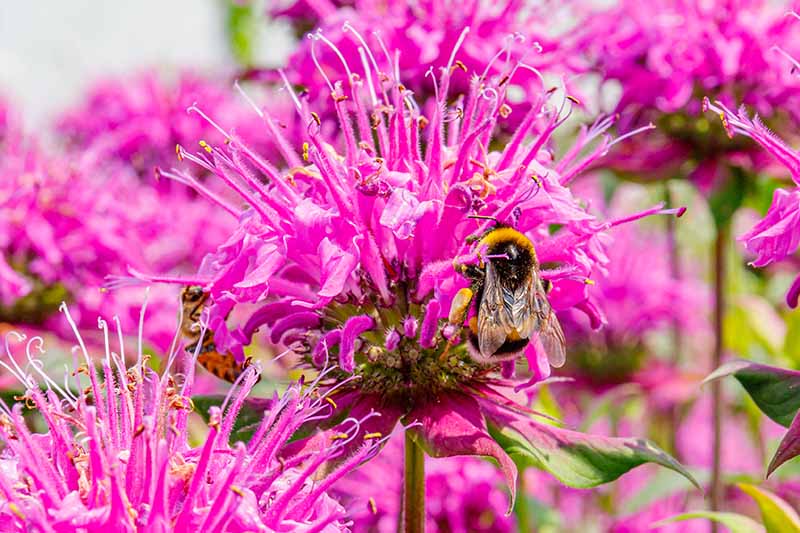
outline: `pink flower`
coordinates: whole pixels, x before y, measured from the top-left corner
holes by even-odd
[[[503,479],[497,469],[487,462],[473,457],[453,457],[448,459],[426,460],[426,531],[433,533],[444,533],[461,531],[509,533],[514,530],[514,518],[505,514],[508,507],[508,496],[502,489]],[[380,455],[338,482],[333,490],[347,508],[353,523],[353,530],[375,533],[393,533],[398,530],[403,484],[403,439],[401,434],[395,434],[387,443]]]
[[[675,326],[687,336],[701,334],[709,312],[709,296],[707,288],[691,271],[691,265],[676,265],[680,272],[673,271],[671,242],[660,228],[626,225],[615,230],[614,243],[608,250],[609,265],[614,265],[594,278],[593,294],[607,321],[602,330],[595,330],[582,314],[572,311],[566,314],[563,323],[567,337],[571,339],[568,373],[589,388],[606,388],[633,381],[649,389],[651,385],[670,387],[675,393],[686,387],[678,369],[661,368],[652,361],[653,345],[647,341],[658,333],[669,333]],[[593,208],[608,217],[620,216],[625,209],[637,203],[638,186],[627,184],[619,185],[607,206],[597,182],[584,180],[575,187],[585,197],[591,198]],[[652,398],[662,396],[651,389]],[[687,385],[695,388],[695,382]]]
[[[532,6],[516,0],[505,0],[493,3],[474,2],[464,5],[441,0],[426,0],[419,2],[387,2],[383,0],[359,0],[352,2],[296,0],[272,10],[272,15],[287,19],[302,33],[316,27],[316,38],[303,39],[286,63],[292,67],[287,73],[291,82],[302,85],[319,101],[316,110],[325,105],[326,83],[324,72],[333,79],[347,80],[351,73],[361,77],[359,66],[369,61],[372,68],[394,73],[420,101],[423,95],[431,94],[432,86],[428,78],[428,69],[459,68],[471,74],[485,72],[491,76],[503,75],[508,58],[524,62],[526,66],[516,73],[512,82],[531,100],[542,91],[541,74],[527,67],[544,68],[551,72],[565,73],[579,67],[579,60],[561,44],[569,36],[555,34],[552,23],[556,6]],[[461,76],[452,78],[450,90],[455,94],[469,92],[469,77]],[[525,114],[525,109],[515,110],[507,122],[518,124]],[[458,60],[455,64],[450,56],[453,49],[458,49]],[[370,29],[367,34],[354,33],[353,28]],[[462,42],[464,28],[469,30],[470,38]],[[494,56],[503,50],[501,58]]]
[[[549,138],[568,112],[569,98],[552,104],[545,94],[502,150],[491,133],[506,116],[505,80],[519,65],[511,61],[504,75],[471,79],[469,93],[454,104],[447,103],[451,77],[463,75],[459,69],[444,68],[426,118],[410,92],[389,75],[370,69],[344,83],[330,83],[341,135],[333,139],[321,134],[319,118],[296,96],[297,109],[307,127],[307,140],[299,154],[284,153],[291,166],[281,170],[253,150],[245,139],[226,131],[229,142],[194,154],[181,150],[181,156],[222,180],[248,204],[246,208],[217,196],[220,208],[238,218],[239,228],[214,254],[207,255],[198,274],[180,281],[204,286],[212,298],[208,322],[218,347],[243,357],[242,349],[258,328],[268,328],[272,343],[285,345],[302,356],[305,365],[318,368],[337,365],[322,383],[337,390],[337,410],[358,418],[372,410],[382,415],[361,425],[364,432],[388,436],[401,419],[431,456],[480,455],[495,457],[513,489],[518,470],[500,443],[525,442],[541,465],[566,482],[588,487],[616,478],[628,468],[600,472],[595,476],[575,475],[570,457],[593,437],[547,425],[529,417],[530,411],[513,401],[513,388],[529,386],[550,372],[545,352],[531,342],[525,354],[532,379],[527,383],[509,379],[514,365],[476,361],[462,341],[462,324],[448,319],[454,295],[469,283],[453,269],[453,261],[477,261],[466,237],[489,228],[491,223],[469,219],[477,213],[513,225],[533,242],[539,262],[560,264],[560,268],[541,273],[555,285],[548,299],[556,311],[579,307],[599,326],[602,321],[585,280],[607,267],[606,247],[611,227],[652,214],[679,212],[658,206],[632,216],[603,222],[588,214],[565,185],[614,143],[604,133],[613,121],[604,119],[582,130],[576,145],[555,162]],[[625,452],[621,461],[631,467],[651,460],[676,469],[673,462],[647,442],[610,439],[591,447],[600,457]],[[231,309],[250,304],[258,306],[246,322],[233,328],[224,321]],[[203,190],[205,186],[184,171],[161,172]],[[155,281],[165,278],[140,276]]]
[[[726,129],[731,136],[737,133],[752,138],[790,172],[795,184],[791,190],[777,189],[774,193],[772,204],[763,219],[756,224],[752,229],[740,237],[748,251],[755,255],[752,266],[763,267],[775,262],[782,261],[796,251],[800,242],[800,174],[800,156],[766,127],[757,115],[751,119],[743,106],[735,113],[719,101],[711,104],[707,99],[704,106],[719,115]],[[800,274],[787,293],[786,302],[791,307],[796,307],[800,293]]]
[[[18,324],[42,324],[53,314],[62,300],[73,302],[77,320],[84,327],[92,325],[98,313],[118,313],[126,329],[136,325],[141,290],[131,289],[109,293],[101,291],[106,276],[124,274],[128,268],[177,274],[195,270],[204,254],[214,249],[234,227],[233,221],[215,215],[217,207],[183,186],[160,190],[145,182],[127,166],[97,149],[103,136],[98,134],[97,143],[82,150],[69,153],[46,153],[18,127],[11,126],[0,144],[0,320]],[[151,338],[162,351],[168,347],[174,330],[176,291],[161,286],[151,293],[152,309],[160,315],[161,332],[153,331]],[[69,334],[58,322],[49,325],[50,329]]]
[[[245,102],[231,94],[230,87],[187,71],[177,73],[174,80],[169,80],[153,71],[144,71],[137,75],[103,80],[91,86],[83,102],[78,106],[63,113],[57,121],[57,130],[66,140],[70,148],[78,150],[91,150],[100,159],[118,159],[130,165],[149,181],[154,167],[172,163],[175,159],[175,145],[180,144],[193,144],[201,140],[216,143],[224,140],[218,132],[197,116],[187,112],[187,108],[200,100],[212,112],[224,117],[238,129],[251,135],[263,128],[261,120],[251,112]]]
[[[658,125],[660,134],[637,139],[612,155],[611,162],[618,168],[643,175],[669,178],[687,174],[706,191],[712,188],[726,164],[757,170],[762,163],[748,144],[728,142],[720,130],[701,116],[700,96],[707,95],[731,105],[740,101],[752,107],[775,124],[796,123],[800,116],[792,110],[800,97],[800,82],[784,65],[781,52],[796,53],[800,31],[785,14],[788,5],[761,0],[749,0],[734,3],[722,0],[708,2],[664,0],[643,4],[634,0],[624,0],[604,10],[589,9],[576,31],[583,33],[577,45],[603,79],[619,87],[622,92],[615,110],[622,115],[620,124],[627,128],[652,121]]]
[[[98,321],[106,343],[104,356],[91,357],[66,307],[62,308],[77,337],[76,355],[84,361],[72,374],[78,376],[64,388],[43,372],[33,354],[44,353],[41,338],[8,333],[5,344],[14,352],[24,351],[27,362],[10,352],[0,364],[25,386],[25,403],[39,412],[48,431],[34,434],[26,426],[21,402],[10,406],[0,401],[0,436],[4,449],[0,462],[0,515],[5,531],[74,531],[78,529],[114,531],[281,531],[324,532],[347,531],[344,509],[325,492],[337,480],[375,453],[377,442],[362,443],[351,456],[341,455],[353,439],[361,421],[350,418],[337,429],[340,437],[323,449],[293,454],[286,442],[305,422],[326,417],[331,407],[310,387],[294,384],[281,396],[259,404],[264,413],[249,442],[230,443],[236,417],[258,374],[249,370],[226,397],[222,407],[211,407],[206,437],[190,436],[188,415],[192,410],[193,364],[179,381],[170,373],[177,354],[169,355],[166,372],[160,375],[149,368],[139,343],[137,364],[129,367],[125,365],[125,347],[110,340],[106,322]],[[319,466],[336,459],[341,466],[322,472]],[[123,338],[121,329],[113,337]]]

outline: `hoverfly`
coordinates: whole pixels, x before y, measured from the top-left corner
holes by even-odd
[[[229,352],[222,354],[218,352],[215,344],[213,331],[207,329],[202,336],[202,343],[199,350],[198,362],[210,372],[219,378],[232,383],[238,378],[251,363],[249,358],[242,363],[237,362],[233,354]],[[188,353],[194,355],[203,332],[200,323],[202,311],[208,296],[199,286],[189,286],[184,288],[181,294],[181,299],[183,307],[183,320],[181,326],[182,333],[189,343],[185,349]]]
[[[552,287],[551,281],[540,278],[540,267],[533,244],[524,234],[509,226],[496,221],[495,225],[477,238],[478,265],[454,263],[454,268],[472,282],[470,288],[461,289],[456,295],[452,303],[449,317],[450,324],[461,326],[474,300],[477,312],[469,321],[469,346],[471,355],[480,362],[500,361],[516,358],[537,335],[553,367],[563,366],[566,358],[565,338],[560,324],[546,297]],[[480,255],[482,250],[486,251],[485,255]]]

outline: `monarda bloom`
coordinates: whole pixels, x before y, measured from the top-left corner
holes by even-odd
[[[586,280],[608,266],[605,250],[611,227],[655,213],[677,213],[659,206],[618,220],[600,221],[588,214],[565,186],[613,143],[604,133],[612,121],[603,119],[589,128],[558,162],[550,149],[551,135],[567,114],[572,101],[543,94],[506,146],[498,146],[492,134],[507,112],[505,80],[512,79],[520,66],[512,61],[498,77],[471,75],[469,94],[453,103],[447,98],[451,77],[468,75],[454,67],[458,49],[434,86],[433,113],[425,118],[409,91],[388,72],[373,70],[371,62],[345,82],[330,82],[341,135],[333,139],[320,134],[319,117],[298,98],[296,107],[307,127],[307,142],[284,155],[292,166],[281,170],[252,150],[248,142],[232,133],[225,144],[179,154],[229,184],[248,205],[245,209],[219,198],[220,210],[239,218],[239,228],[217,252],[206,257],[198,274],[182,282],[203,286],[213,300],[207,320],[220,350],[232,350],[239,358],[257,328],[267,328],[273,344],[283,344],[301,355],[305,366],[318,369],[337,364],[321,383],[336,390],[336,410],[359,419],[374,410],[382,415],[362,423],[362,433],[388,435],[401,419],[418,443],[432,456],[485,455],[498,460],[512,488],[518,471],[506,449],[512,449],[522,463],[540,465],[568,484],[590,487],[616,478],[630,468],[649,461],[680,469],[671,458],[644,440],[596,438],[541,422],[513,400],[514,387],[526,384],[513,378],[514,362],[478,361],[469,354],[461,324],[448,316],[455,295],[469,283],[454,269],[453,262],[478,261],[467,238],[491,227],[494,221],[470,219],[470,215],[488,216],[512,226],[532,241],[540,265],[554,265],[540,275],[554,286],[548,299],[556,311],[578,307],[599,327],[603,323]],[[532,383],[550,373],[546,355],[533,341],[525,351]],[[231,308],[256,305],[248,321],[234,328],[224,322]],[[166,173],[188,182],[192,177],[179,171]]]
[[[47,323],[63,299],[73,305],[73,311],[81,327],[91,327],[97,315],[118,313],[126,330],[136,326],[141,290],[131,289],[111,293],[102,291],[106,276],[125,273],[128,266],[142,270],[156,270],[177,274],[195,271],[205,253],[212,251],[235,227],[234,221],[214,216],[217,207],[184,187],[173,186],[168,190],[158,190],[121,162],[109,157],[95,145],[70,153],[44,150],[14,122],[10,123],[0,142],[0,322],[40,326]],[[163,287],[152,292],[152,311],[159,316],[160,332],[153,327],[151,339],[160,350],[167,350],[174,331],[176,291]],[[70,335],[59,320],[44,327]]]
[[[361,420],[347,419],[337,428],[336,438],[321,449],[295,454],[286,443],[305,422],[328,417],[332,407],[313,385],[292,384],[282,396],[260,403],[261,416],[248,442],[230,442],[239,410],[258,376],[252,367],[229,393],[221,407],[212,407],[205,437],[189,434],[193,373],[173,374],[174,354],[167,361],[164,373],[152,371],[139,345],[137,363],[127,366],[121,331],[111,333],[103,320],[98,323],[106,341],[105,352],[92,357],[75,328],[78,345],[73,349],[81,363],[62,385],[41,371],[42,339],[8,332],[5,346],[15,353],[6,353],[0,365],[18,379],[25,392],[13,406],[0,401],[0,521],[3,531],[101,531],[328,532],[348,531],[344,509],[326,493],[330,485],[376,452],[378,440],[354,442]],[[26,425],[26,407],[34,410],[46,432],[34,432]],[[320,466],[335,460],[340,466],[323,471]],[[63,307],[68,321],[76,328],[67,310]]]
[[[224,117],[238,130],[252,134],[264,127],[259,117],[251,113],[246,103],[231,92],[228,86],[188,71],[179,72],[171,77],[148,70],[134,76],[104,79],[91,85],[80,104],[63,112],[56,122],[56,130],[71,150],[92,150],[97,158],[119,160],[132,167],[151,184],[155,183],[152,169],[174,159],[175,145],[193,143],[200,138],[214,143],[222,141],[218,133],[200,118],[185,111],[194,103],[202,101],[209,111]]]
[[[702,115],[701,100],[704,95],[730,105],[744,103],[756,109],[775,130],[785,131],[800,118],[794,111],[800,98],[800,82],[785,65],[781,52],[796,53],[800,30],[786,14],[788,4],[763,0],[732,2],[726,0],[698,1],[659,0],[645,4],[631,0],[623,0],[606,9],[589,8],[577,30],[583,36],[576,39],[580,50],[607,85],[616,85],[621,94],[615,111],[621,114],[620,124],[629,129],[652,120],[659,128],[653,135],[643,136],[615,151],[606,163],[643,179],[688,176],[707,192],[724,176],[724,165],[757,171],[765,162],[750,142],[733,143],[726,139],[722,128]]]
[[[800,244],[800,154],[788,146],[777,136],[767,128],[757,114],[751,119],[743,105],[736,113],[720,102],[711,103],[706,99],[704,107],[718,114],[730,135],[739,134],[747,136],[754,140],[787,169],[792,178],[794,187],[786,189],[779,188],[775,190],[772,202],[764,218],[757,223],[751,230],[739,237],[748,251],[755,256],[751,264],[756,267],[764,267],[772,263],[782,261],[794,254]],[[800,274],[798,274],[788,291],[786,298],[787,304],[793,308],[797,306],[800,295]]]

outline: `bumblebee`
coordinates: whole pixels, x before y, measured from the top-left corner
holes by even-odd
[[[229,352],[224,354],[219,353],[216,348],[213,331],[208,329],[203,333],[200,323],[202,311],[208,296],[199,286],[188,286],[183,289],[181,296],[183,308],[183,318],[181,326],[181,332],[189,343],[185,349],[189,354],[194,355],[201,340],[202,333],[202,342],[198,355],[198,362],[210,372],[219,378],[232,383],[238,378],[251,363],[249,358],[243,363],[238,363],[233,354]]]
[[[478,265],[454,263],[454,269],[472,282],[470,288],[461,289],[456,295],[450,308],[449,323],[461,327],[473,301],[476,312],[469,322],[469,351],[475,359],[482,362],[493,362],[514,359],[538,336],[552,366],[559,367],[565,363],[566,350],[563,330],[547,299],[552,283],[540,277],[540,266],[532,242],[522,233],[507,225],[498,222],[481,235],[470,240],[477,243]]]

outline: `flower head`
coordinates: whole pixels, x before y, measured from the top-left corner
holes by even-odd
[[[291,82],[302,85],[314,96],[324,95],[327,87],[326,77],[345,80],[352,75],[361,76],[360,67],[369,63],[370,75],[379,74],[378,69],[403,82],[405,87],[420,99],[432,92],[428,69],[457,68],[465,71],[503,76],[508,59],[524,62],[524,66],[515,75],[512,83],[528,97],[533,97],[541,91],[543,82],[537,68],[556,73],[578,69],[578,61],[561,49],[565,35],[556,35],[551,21],[558,16],[551,11],[558,6],[533,5],[514,0],[490,3],[474,2],[466,6],[445,0],[425,0],[421,2],[386,2],[382,0],[358,0],[354,3],[296,0],[271,10],[273,15],[289,20],[303,38],[287,62],[293,67],[287,74]],[[469,92],[469,77],[453,77],[451,84],[453,95]],[[517,110],[508,121],[518,125],[526,110]],[[451,52],[458,48],[458,60],[453,62]],[[378,79],[367,79],[368,84],[382,84]],[[328,109],[324,97],[316,103]],[[361,34],[356,28],[369,29],[368,33]],[[471,38],[463,39],[466,27]],[[314,34],[301,35],[315,27]]]
[[[224,117],[239,130],[252,135],[263,127],[259,117],[251,113],[245,103],[231,94],[229,87],[188,71],[179,72],[172,81],[154,71],[146,71],[134,76],[104,79],[91,86],[83,102],[79,105],[62,113],[57,122],[57,130],[63,137],[70,148],[78,150],[92,150],[98,158],[119,160],[131,166],[150,182],[154,167],[169,164],[175,159],[175,145],[180,144],[193,144],[199,140],[216,143],[223,141],[218,132],[197,116],[186,111],[196,102],[201,101],[212,112]]]
[[[156,270],[175,274],[194,270],[204,254],[212,250],[232,229],[233,223],[225,218],[212,216],[217,207],[191,191],[181,187],[159,190],[145,182],[126,165],[100,154],[101,149],[94,147],[66,153],[46,152],[19,127],[10,127],[0,146],[0,321],[18,324],[41,324],[53,316],[62,300],[70,301],[81,327],[92,325],[95,315],[118,313],[126,329],[135,327],[142,291],[130,289],[111,293],[101,291],[106,275],[124,274],[128,267],[148,271]],[[152,309],[161,315],[162,332],[152,331],[152,339],[160,349],[167,350],[173,332],[176,291],[161,286],[152,293]],[[71,335],[58,320],[47,327]]]
[[[10,333],[6,336],[7,358],[0,365],[15,376],[26,390],[21,400],[40,415],[48,431],[41,433],[31,432],[23,417],[23,403],[8,405],[0,401],[0,440],[5,448],[0,456],[0,515],[7,531],[73,531],[77,528],[117,531],[326,531],[347,531],[344,509],[326,493],[330,485],[374,453],[377,443],[368,441],[349,456],[342,454],[359,428],[360,420],[348,419],[337,430],[341,437],[322,449],[295,453],[289,450],[288,439],[307,421],[327,417],[330,407],[314,388],[295,383],[282,395],[259,404],[264,415],[248,442],[229,443],[237,415],[258,376],[252,367],[229,393],[221,407],[210,408],[207,433],[196,446],[190,436],[189,414],[194,408],[192,399],[193,365],[186,374],[172,373],[176,358],[172,354],[162,375],[150,369],[139,345],[137,363],[127,366],[121,330],[115,336],[101,319],[98,323],[106,341],[105,354],[92,358],[76,328],[77,344],[74,351],[82,362],[62,386],[42,371],[35,352],[42,352],[42,338]],[[321,464],[337,460],[341,466],[322,472]],[[76,327],[66,307],[62,308],[71,327]],[[108,338],[119,336],[119,346]],[[15,353],[25,351],[25,360]]]
[[[796,52],[799,30],[786,15],[785,5],[761,0],[733,3],[721,0],[713,2],[661,0],[646,5],[632,1],[623,1],[602,10],[591,9],[579,28],[584,35],[579,47],[603,79],[618,86],[622,92],[615,110],[621,114],[621,124],[629,128],[651,120],[658,125],[659,134],[637,139],[616,152],[610,162],[618,168],[649,176],[672,177],[677,173],[687,173],[707,191],[716,183],[721,171],[720,162],[756,170],[762,162],[749,143],[730,143],[722,129],[701,115],[701,97],[706,95],[730,105],[739,102],[752,106],[774,126],[782,129],[800,118],[786,102],[796,102],[800,96],[800,82],[784,65],[782,54]]]
[[[789,189],[776,189],[774,193],[772,203],[764,218],[757,223],[752,229],[740,237],[748,251],[756,257],[750,264],[757,267],[763,267],[771,263],[782,261],[795,252],[800,244],[800,155],[766,127],[757,115],[751,119],[743,105],[736,113],[720,102],[711,103],[706,99],[705,106],[719,115],[731,135],[738,133],[750,137],[782,164],[791,175],[795,185]],[[800,274],[791,286],[786,297],[787,305],[796,308],[800,294]]]
[[[424,117],[412,94],[399,81],[367,64],[361,76],[330,84],[341,136],[330,138],[322,133],[319,116],[296,96],[297,110],[307,127],[307,139],[299,153],[285,152],[291,167],[280,169],[256,153],[245,140],[231,132],[225,146],[209,146],[195,154],[181,150],[181,156],[224,181],[248,204],[244,209],[217,196],[220,208],[239,218],[239,228],[217,252],[206,257],[197,276],[182,281],[204,287],[213,301],[207,318],[218,348],[231,350],[243,360],[242,348],[260,326],[268,328],[272,343],[285,345],[302,356],[305,365],[320,369],[335,361],[338,367],[322,383],[336,390],[335,408],[357,418],[373,409],[383,416],[364,422],[362,430],[373,435],[388,435],[402,418],[431,456],[486,455],[498,459],[510,488],[515,486],[516,468],[498,441],[526,440],[544,455],[543,466],[569,483],[592,485],[617,477],[623,471],[605,472],[589,479],[570,475],[570,462],[561,460],[581,447],[587,436],[539,423],[509,397],[514,386],[529,386],[550,372],[545,352],[534,339],[525,353],[532,378],[528,383],[505,380],[514,374],[514,362],[476,361],[463,342],[463,315],[451,313],[457,294],[469,284],[452,264],[500,260],[470,246],[468,237],[491,227],[492,221],[470,219],[470,215],[489,217],[512,226],[532,242],[531,250],[540,265],[558,264],[540,275],[554,285],[548,301],[556,311],[578,307],[599,327],[603,323],[585,280],[607,265],[605,249],[611,227],[651,214],[680,212],[657,207],[617,220],[599,222],[573,197],[566,185],[614,142],[603,134],[613,121],[604,119],[581,131],[576,145],[555,162],[550,139],[572,104],[569,96],[552,103],[544,93],[505,147],[499,147],[492,133],[507,114],[506,85],[520,65],[512,61],[502,76],[472,76],[469,93],[452,104],[447,97],[452,77],[464,74],[449,63],[434,86],[435,99],[428,104],[432,114]],[[645,444],[608,441],[594,449],[601,455],[632,447],[652,460],[676,467]],[[258,305],[245,323],[232,328],[224,322],[232,307]],[[161,173],[203,187],[188,173],[178,170]],[[512,433],[502,439],[491,428]]]

